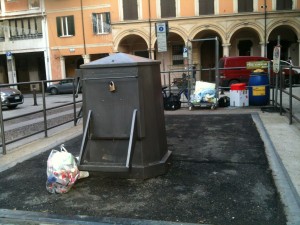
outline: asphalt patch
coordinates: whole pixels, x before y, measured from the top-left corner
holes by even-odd
[[[31,159],[18,164],[14,167],[0,173],[0,208],[18,211],[38,212],[44,215],[53,215],[69,217],[81,215],[99,218],[124,218],[136,220],[143,220],[207,224],[254,224],[275,225],[286,224],[286,218],[280,198],[275,186],[265,153],[264,145],[250,114],[246,115],[170,115],[166,116],[166,125],[168,146],[172,153],[172,163],[169,170],[165,175],[144,180],[134,179],[119,179],[108,177],[91,176],[77,181],[71,191],[65,194],[52,194],[48,193],[45,186],[46,180],[46,165],[50,150]],[[77,156],[79,153],[82,137],[78,137],[64,143],[67,150]]]

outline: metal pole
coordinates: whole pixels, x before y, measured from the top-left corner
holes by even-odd
[[[293,97],[292,88],[292,68],[290,65],[289,72],[289,110],[290,108],[289,115],[289,124],[292,124],[292,118],[293,114],[292,113],[293,109],[292,104],[292,95]]]
[[[280,94],[279,92],[280,96],[279,100],[280,98],[280,102],[279,105],[280,109],[279,112],[280,110],[280,115],[282,115],[282,94],[283,86],[283,82],[282,82],[284,78],[284,76],[281,72],[280,75]]]
[[[264,0],[264,43],[265,41],[264,46],[265,50],[264,51],[264,57],[268,58],[267,57],[267,9],[266,0]]]
[[[33,96],[34,104],[32,105],[37,106],[38,105],[37,102],[36,89],[35,83],[33,86]]]
[[[73,87],[73,102],[74,116],[74,126],[76,126],[77,119],[76,114],[76,104],[75,89],[75,80],[74,78],[72,83]]]
[[[44,127],[45,137],[48,137],[47,128],[47,120],[46,109],[46,105],[45,94],[44,81],[42,81],[42,93],[43,105],[43,109],[44,123]]]
[[[2,152],[4,156],[6,154],[6,150],[5,137],[4,125],[3,118],[2,103],[1,101],[0,104],[0,117],[1,127],[1,131],[2,147]]]
[[[216,87],[216,99],[220,98],[219,97],[219,42],[217,37],[215,37],[215,71]],[[218,104],[218,101],[217,102]]]
[[[275,89],[276,93],[275,91],[275,107],[277,107],[277,103],[278,91],[278,77],[280,73],[281,75],[282,70],[281,72],[281,67],[279,67],[279,73],[276,74]],[[278,34],[277,46],[280,46],[280,37]]]

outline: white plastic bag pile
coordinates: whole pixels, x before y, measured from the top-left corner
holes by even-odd
[[[78,169],[76,161],[74,156],[65,149],[63,145],[60,146],[60,151],[53,149],[50,154],[48,158],[47,165],[47,174],[46,189],[51,193],[67,193],[71,189],[74,184],[80,177],[80,172]],[[88,176],[87,172],[83,173],[86,177]]]
[[[195,89],[194,94],[190,96],[190,99],[191,103],[195,104],[203,102],[213,103],[217,103],[216,102],[215,83],[212,83],[200,81],[196,81]]]

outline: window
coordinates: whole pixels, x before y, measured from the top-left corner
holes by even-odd
[[[123,19],[126,20],[137,20],[138,18],[138,7],[137,0],[123,0]]]
[[[109,33],[111,29],[110,22],[110,13],[94,13],[92,14],[93,22],[93,30],[94,34],[104,34]]]
[[[64,17],[57,17],[56,19],[57,27],[57,31],[58,37],[70,36],[74,36],[75,34],[74,20],[74,16],[66,16]]]
[[[253,0],[238,0],[238,12],[253,12]]]
[[[40,8],[40,0],[29,0],[29,7],[30,9],[35,8]]]
[[[161,18],[176,17],[176,0],[160,0],[161,8]]]
[[[23,19],[9,20],[9,25],[10,39],[14,39],[12,40],[18,39],[37,38],[42,37],[42,18],[21,18]]]
[[[199,0],[199,15],[205,15],[214,14],[214,0]]]
[[[182,65],[184,64],[183,53],[183,47],[185,46],[181,45],[173,45],[172,48],[172,59],[173,65]]]
[[[277,0],[276,3],[276,9],[279,10],[292,10],[293,0]]]

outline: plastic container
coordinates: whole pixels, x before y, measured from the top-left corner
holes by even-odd
[[[258,106],[268,105],[270,94],[270,89],[268,75],[267,73],[261,72],[260,73],[252,72],[249,79],[249,85],[248,83],[249,89],[249,105]]]
[[[237,84],[232,84],[230,88],[230,90],[246,90],[246,83],[235,83]]]
[[[235,83],[237,84],[232,84],[230,88],[230,106],[236,107],[240,107],[240,106],[244,107],[245,106],[249,106],[249,92],[246,88],[246,83]]]

